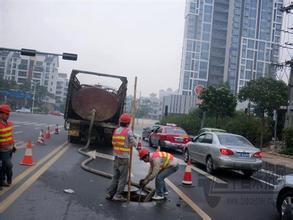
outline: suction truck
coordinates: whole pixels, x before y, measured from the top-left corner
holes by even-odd
[[[64,117],[65,121],[64,127],[68,132],[68,141],[72,143],[84,143],[90,139],[90,142],[98,144],[111,145],[112,133],[119,123],[119,116],[123,113],[127,89],[127,77],[122,76],[79,70],[72,70],[72,71],[69,81]]]

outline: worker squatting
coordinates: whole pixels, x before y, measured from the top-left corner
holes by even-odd
[[[127,182],[128,171],[128,167],[130,155],[130,148],[137,146],[133,133],[129,127],[131,121],[131,117],[127,113],[123,113],[119,119],[119,127],[115,129],[113,134],[112,141],[114,157],[114,171],[112,181],[106,192],[106,199],[118,201],[127,201],[127,199],[123,197],[122,193]],[[147,163],[150,163],[150,168],[145,178],[139,181],[140,188],[144,188],[147,184],[155,178],[156,194],[151,198],[157,200],[162,200],[168,195],[168,191],[165,184],[164,179],[177,171],[179,166],[177,159],[172,155],[170,153],[158,151],[151,153],[146,149],[143,148],[139,150],[139,155],[140,159]]]

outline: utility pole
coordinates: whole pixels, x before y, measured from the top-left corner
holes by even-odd
[[[287,65],[290,65],[291,71],[290,69],[290,73],[288,85],[288,105],[286,118],[285,127],[287,128],[291,128],[293,126],[292,124],[293,118],[293,114],[291,112],[291,107],[293,104],[293,59],[290,59],[292,60],[286,62]]]
[[[293,104],[293,59],[291,56],[291,60],[285,62],[285,65],[289,65],[291,69],[288,83],[288,103],[286,119],[285,124],[285,128],[290,128],[293,126],[292,123],[293,119],[293,115],[291,112],[291,107]],[[280,9],[281,11],[287,13],[291,13],[291,10],[293,10],[293,3],[288,4],[290,5],[285,6]],[[286,43],[287,45],[291,45],[290,43]]]

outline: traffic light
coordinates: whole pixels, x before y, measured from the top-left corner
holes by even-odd
[[[30,56],[36,56],[37,51],[35,50],[30,49],[26,49],[22,48],[20,52],[21,52],[21,55]]]
[[[63,53],[62,55],[62,59],[66,60],[70,60],[75,61],[77,60],[78,56],[77,54],[67,53]]]

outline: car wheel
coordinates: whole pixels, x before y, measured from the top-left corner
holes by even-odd
[[[153,147],[152,148],[154,147],[150,138],[149,139],[149,147]]]
[[[248,178],[252,176],[254,172],[255,171],[248,170],[244,170],[242,171],[245,177]]]
[[[280,214],[282,220],[283,219],[292,219],[293,217],[293,190],[289,190],[291,191],[288,191],[279,196],[279,198],[277,204],[277,208]]]
[[[184,157],[184,161],[187,163],[189,161],[190,157],[188,149],[185,149],[183,153]]]
[[[206,158],[206,171],[211,174],[214,172],[214,167],[213,160],[211,156],[208,156],[207,160]]]

